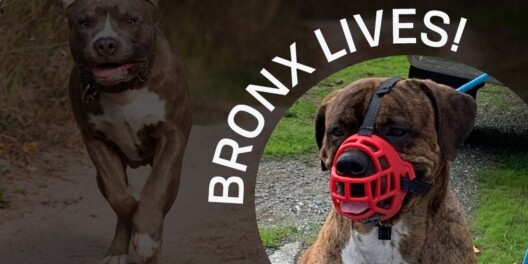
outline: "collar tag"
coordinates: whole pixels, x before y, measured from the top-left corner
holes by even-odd
[[[381,240],[391,240],[391,231],[392,231],[390,226],[384,226],[380,224],[378,226],[378,239]]]
[[[138,78],[139,83],[143,83],[147,81],[149,77],[151,72],[149,67],[146,64],[136,75],[137,80]]]
[[[96,86],[89,83],[88,83],[85,88],[82,95],[82,99],[85,103],[89,103],[94,101],[98,96],[99,95],[99,91],[96,87]]]

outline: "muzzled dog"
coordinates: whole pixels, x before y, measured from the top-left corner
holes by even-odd
[[[114,239],[102,263],[127,263],[130,240],[143,263],[155,263],[159,261],[164,216],[172,206],[178,190],[183,156],[191,124],[188,102],[188,90],[181,63],[173,53],[167,41],[155,23],[155,14],[158,4],[155,0],[104,1],[92,0],[61,0],[68,18],[70,47],[75,64],[70,77],[70,97],[74,116],[91,159],[97,170],[97,180],[99,188],[117,215],[117,224]],[[153,168],[137,200],[128,188],[126,168],[149,165]]]
[[[472,130],[477,106],[472,98],[449,87],[428,80],[367,78],[359,80],[340,90],[334,92],[325,98],[318,110],[316,118],[316,137],[323,169],[331,169],[330,188],[334,207],[327,218],[316,241],[300,259],[300,263],[353,263],[357,264],[390,263],[476,263],[471,236],[467,228],[462,210],[448,185],[450,161],[454,160],[458,148]]]

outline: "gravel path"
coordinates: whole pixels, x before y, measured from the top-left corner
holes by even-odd
[[[313,153],[291,158],[264,158],[260,165],[257,179],[256,202],[257,217],[260,229],[287,224],[296,226],[303,236],[312,236],[317,234],[320,225],[324,220],[331,207],[328,189],[328,172],[321,171],[317,153]],[[514,149],[528,149],[528,106],[521,99],[508,89],[484,88],[477,95],[478,113],[474,131],[461,149],[456,160],[452,163],[450,183],[469,219],[472,219],[477,191],[476,176],[480,170],[485,170],[495,167],[498,156],[496,151],[500,144],[509,144]],[[293,263],[290,261],[274,261],[272,263]],[[277,253],[269,249],[268,254]],[[290,247],[289,241],[285,241],[286,246]]]

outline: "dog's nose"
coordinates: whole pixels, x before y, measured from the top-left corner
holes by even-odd
[[[102,56],[108,56],[112,55],[115,51],[117,47],[117,41],[115,38],[109,37],[104,37],[99,39],[94,43],[94,47],[97,52]]]
[[[364,152],[358,149],[351,149],[353,150],[348,150],[342,153],[338,159],[336,164],[336,168],[338,173],[344,176],[349,176],[353,177],[366,176],[373,174],[375,171],[375,167],[372,161],[368,155]]]

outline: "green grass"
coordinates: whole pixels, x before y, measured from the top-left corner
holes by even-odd
[[[473,232],[476,236],[475,245],[483,251],[479,256],[479,263],[519,263],[521,260],[528,245],[528,154],[514,154],[504,158],[498,168],[481,174],[478,179],[479,189],[479,198],[476,212],[475,221],[472,226]]]
[[[262,242],[265,248],[272,249],[276,250],[282,245],[284,241],[288,240],[292,240],[299,235],[299,230],[293,225],[283,225],[275,227],[265,228],[261,228],[259,231]]]
[[[369,61],[354,65],[344,69],[330,76],[311,89],[296,102],[279,122],[265,148],[264,154],[268,156],[291,156],[308,153],[316,152],[317,149],[314,137],[313,119],[320,103],[326,95],[335,90],[343,87],[360,78],[377,76],[382,77],[389,77],[394,75],[398,75],[404,77],[408,74],[409,64],[405,56],[394,56]]]
[[[388,57],[376,59],[360,63],[344,69],[328,77],[326,80],[336,82],[343,81],[344,85],[348,84],[357,79],[368,77],[390,77],[396,75],[403,77],[407,76],[410,65],[405,56],[391,56],[393,57]]]
[[[283,223],[279,225],[273,227],[269,227],[259,228],[259,231],[261,239],[265,248],[274,250],[278,249],[283,245],[289,242],[295,241],[299,241],[306,245],[310,245],[314,243],[318,235],[320,229],[323,223],[317,222],[309,222],[305,224],[305,228],[300,228],[295,225],[291,223]]]
[[[317,105],[303,100],[299,100],[290,108],[278,124],[275,129],[264,151],[265,155],[281,156],[288,155],[293,155],[303,153],[311,152],[316,150],[316,144],[314,140],[313,125],[312,125],[314,115],[317,109]]]
[[[4,209],[8,207],[9,202],[8,201],[4,196],[5,189],[0,189],[0,209]]]
[[[478,102],[483,105],[487,105],[496,107],[500,109],[506,109],[510,106],[508,102],[505,97],[501,95],[507,92],[505,87],[494,85],[488,85],[479,90],[477,97]]]

